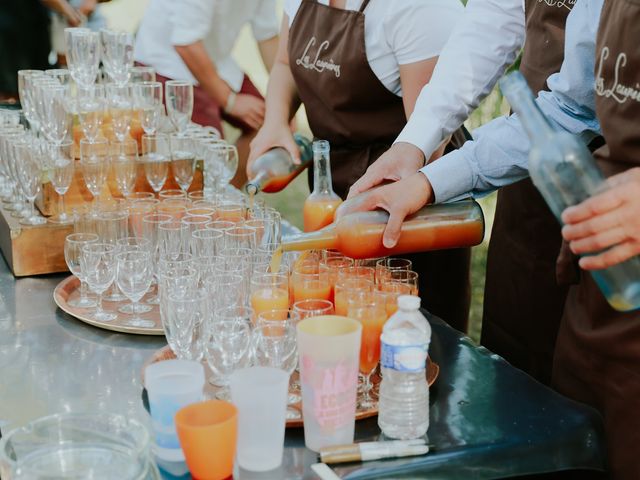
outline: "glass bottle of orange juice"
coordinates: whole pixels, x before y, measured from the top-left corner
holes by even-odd
[[[313,143],[314,167],[314,186],[313,191],[306,200],[303,208],[304,230],[306,232],[316,231],[332,223],[334,219],[334,214],[338,207],[342,202],[341,198],[333,191],[330,163],[330,146],[328,141],[324,140],[318,140]]]

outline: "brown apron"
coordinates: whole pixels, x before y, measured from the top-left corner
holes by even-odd
[[[556,277],[556,263],[562,242],[559,224],[529,178],[499,190],[498,198],[488,254],[481,343],[519,368],[546,384],[550,383],[554,348],[568,286],[558,284]],[[525,0],[526,38],[520,69],[534,92],[546,89],[546,78],[559,70],[563,60],[565,23],[575,0]]]
[[[315,137],[328,140],[331,144],[331,166],[334,189],[344,199],[350,186],[365,173],[367,167],[389,148],[406,123],[402,98],[389,91],[380,81],[370,67],[366,57],[364,11],[370,0],[364,0],[359,11],[344,10],[321,4],[313,0],[303,0],[291,26],[289,34],[289,62],[300,98],[305,105],[310,127]],[[421,295],[423,299],[423,306],[458,329],[466,330],[470,298],[469,277],[470,249],[460,249],[411,256],[415,269],[419,274]]]
[[[579,284],[570,288],[558,337],[553,374],[553,385],[562,393],[575,399],[592,405],[603,413],[609,460],[613,479],[640,479],[640,310],[621,314],[610,307],[588,273],[582,271]],[[601,18],[596,49],[596,110],[607,146],[595,152],[598,162],[605,175],[609,176],[640,165],[640,50],[637,43],[640,38],[640,0],[605,0]]]

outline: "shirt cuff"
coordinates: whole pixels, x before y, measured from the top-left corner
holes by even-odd
[[[423,120],[413,119],[412,116],[393,144],[402,142],[412,144],[421,150],[424,154],[428,160],[443,140],[441,137],[442,129],[439,124],[428,119]]]
[[[420,170],[428,179],[432,187],[436,203],[443,203],[455,199],[468,192],[472,191],[474,182],[472,170],[463,154],[458,149],[424,167]]]

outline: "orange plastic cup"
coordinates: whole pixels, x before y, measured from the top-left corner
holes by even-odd
[[[232,475],[237,442],[237,410],[235,406],[228,402],[217,400],[211,400],[193,404],[183,408],[176,413],[175,422],[178,437],[190,472],[194,478],[201,480],[224,480]]]

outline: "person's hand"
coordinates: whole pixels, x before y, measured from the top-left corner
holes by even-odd
[[[424,154],[420,149],[409,143],[400,142],[395,144],[375,161],[374,163],[370,165],[364,175],[352,185],[349,191],[348,198],[350,198],[366,191],[376,186],[385,181],[398,181],[413,175],[424,165]]]
[[[562,215],[562,220],[565,224],[562,230],[563,237],[568,241],[573,252],[580,255],[588,255],[580,258],[580,266],[586,270],[599,270],[621,263],[630,258],[640,254],[640,168],[633,168],[608,179],[609,188],[604,192],[594,196],[578,205],[567,208]]]
[[[89,17],[95,10],[97,6],[97,0],[83,0],[82,4],[78,7],[79,12],[87,17]]]
[[[252,95],[242,94],[237,94],[235,101],[231,109],[228,113],[232,116],[248,124],[252,129],[257,130],[261,127],[264,121],[265,109],[265,101],[262,99]]]
[[[403,221],[409,215],[417,211],[432,200],[433,196],[431,184],[425,175],[420,172],[414,172],[414,174],[396,182],[376,188],[362,194],[362,198],[354,200],[355,208],[348,211],[368,211],[378,209],[385,209],[390,215],[383,237],[383,245],[387,248],[391,248],[396,245],[400,236]]]
[[[270,149],[276,147],[282,147],[286,149],[293,159],[296,164],[301,164],[299,149],[295,141],[292,133],[287,124],[281,125],[271,125],[265,123],[258,133],[250,143],[250,151],[247,164],[247,173],[250,178],[251,167],[255,159]]]

